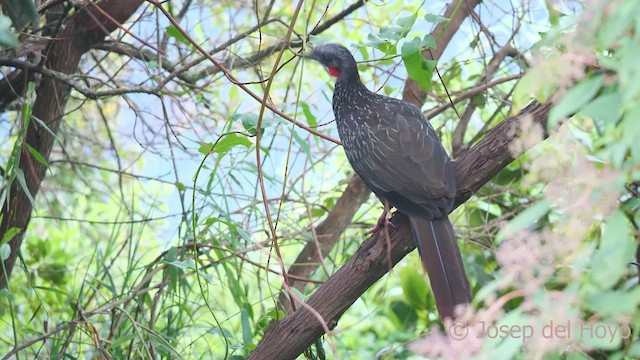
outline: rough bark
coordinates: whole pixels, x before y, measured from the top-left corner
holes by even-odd
[[[138,8],[144,0],[105,0],[95,5],[87,3],[83,10],[77,12],[69,18],[59,36],[51,40],[49,49],[44,55],[46,59],[44,66],[49,69],[67,74],[75,72],[82,56],[92,45],[101,41],[111,32],[117,28],[117,24],[126,21]],[[44,159],[48,161],[55,138],[51,133],[58,133],[70,89],[68,85],[45,76],[37,89],[36,100],[32,110],[33,117],[41,120],[47,128],[32,120],[29,124],[24,142],[34,148]],[[16,228],[21,231],[10,242],[11,254],[0,269],[0,288],[5,288],[16,261],[25,232],[31,218],[32,204],[16,180],[11,186],[8,201],[3,204],[2,213],[3,218],[0,227],[0,239],[11,229]],[[46,172],[46,167],[36,160],[26,149],[24,144],[20,159],[20,167],[24,174],[29,193],[34,199],[38,192]],[[97,5],[102,11],[97,10]]]
[[[318,313],[314,315],[307,308],[298,306],[299,310],[288,315],[267,332],[249,359],[294,359],[299,355],[324,333],[323,326],[318,319],[317,314],[323,318],[327,327],[331,329],[335,327],[343,313],[374,283],[389,271],[385,237],[381,232],[377,232],[363,243],[351,259],[309,298],[307,304]],[[512,153],[510,146],[521,134],[521,128],[524,118],[530,118],[545,129],[550,104],[533,103],[516,116],[505,120],[489,132],[483,140],[461,155],[454,165],[458,181],[458,192],[456,198],[456,207],[467,200],[488,181],[519,155]],[[395,213],[391,220],[396,226],[390,230],[391,244],[391,260],[394,265],[415,248],[407,218],[403,214]]]

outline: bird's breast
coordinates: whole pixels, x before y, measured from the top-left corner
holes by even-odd
[[[384,170],[387,166],[387,160],[382,155],[387,147],[389,139],[384,136],[385,132],[379,132],[379,125],[371,122],[362,121],[362,116],[367,114],[367,111],[351,114],[344,114],[344,116],[336,117],[337,126],[340,137],[342,141],[345,153],[350,163],[356,172],[362,177],[367,177],[372,172]]]

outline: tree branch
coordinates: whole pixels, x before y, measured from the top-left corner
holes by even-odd
[[[208,57],[202,56],[183,65],[179,62],[173,62],[167,57],[161,54],[145,48],[139,49],[128,43],[112,41],[108,41],[95,45],[94,49],[102,50],[128,56],[146,62],[160,58],[158,62],[164,70],[171,73],[175,73],[177,78],[189,84],[194,84],[203,78],[201,73],[193,74],[188,72],[188,70],[206,60]],[[262,27],[276,21],[276,19],[269,19],[231,38],[219,45],[209,51],[209,55],[214,55],[226,49],[230,46],[238,42],[247,37]]]
[[[350,223],[355,213],[369,197],[371,191],[361,179],[360,177],[354,174],[350,178],[345,190],[328,215],[316,229],[316,233],[318,244],[309,241],[299,254],[295,261],[290,267],[287,273],[290,278],[290,286],[302,291],[307,283],[307,281],[295,280],[294,277],[305,278],[310,278],[318,268],[322,258],[326,256],[336,243],[343,232]],[[278,302],[287,312],[293,311],[286,291],[281,289]]]
[[[274,45],[268,47],[245,58],[239,58],[227,59],[221,62],[224,67],[238,69],[250,67],[260,62],[267,57],[286,47],[293,48],[299,48],[303,46],[303,41],[293,41],[289,42],[280,42]],[[335,16],[329,19],[322,24],[314,28],[308,35],[317,35],[325,31],[364,5],[365,1],[363,0],[358,0]],[[221,71],[219,67],[215,66],[210,66],[194,75],[199,78],[214,75]]]
[[[77,91],[89,99],[97,99],[102,97],[117,96],[132,93],[137,93],[156,94],[162,89],[163,85],[152,87],[145,86],[125,87],[121,87],[104,90],[95,90],[84,85],[74,79],[80,77],[79,75],[69,74],[63,72],[51,70],[29,62],[6,58],[0,58],[0,66],[10,66],[18,68],[28,69],[32,72],[41,74],[63,83]]]
[[[459,95],[452,101],[432,109],[424,112],[425,116],[430,119],[445,111],[447,109],[458,103],[477,95],[480,94],[489,89],[503,83],[519,79],[525,74],[513,74],[489,82],[483,83],[475,87],[470,89],[463,93]]]
[[[470,102],[465,109],[452,135],[452,158],[456,158],[460,154],[464,144],[464,136],[466,132],[468,124],[477,107],[474,102]],[[487,84],[496,72],[501,64],[507,56],[513,56],[517,55],[517,51],[509,43],[497,51],[487,65],[484,73],[477,83],[478,87]]]

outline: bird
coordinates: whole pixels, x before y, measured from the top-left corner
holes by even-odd
[[[356,61],[350,51],[340,44],[330,43],[314,47],[306,57],[322,64],[335,79],[332,107],[339,136],[347,158],[352,167],[377,197],[409,218],[413,240],[419,253],[423,267],[428,276],[441,320],[455,319],[455,306],[471,302],[470,288],[453,228],[448,216],[453,207],[456,190],[456,176],[449,157],[431,124],[417,107],[407,102],[370,91],[361,81]]]

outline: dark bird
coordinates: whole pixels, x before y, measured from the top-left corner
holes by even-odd
[[[378,197],[409,217],[414,241],[429,279],[441,319],[454,318],[454,306],[469,303],[471,299],[469,286],[451,222],[447,216],[452,209],[456,192],[455,174],[449,158],[433,128],[418,108],[407,102],[377,94],[367,89],[360,79],[355,59],[345,46],[335,44],[327,44],[316,47],[307,57],[322,63],[336,80],[332,104],[338,130],[347,158],[355,171]]]

